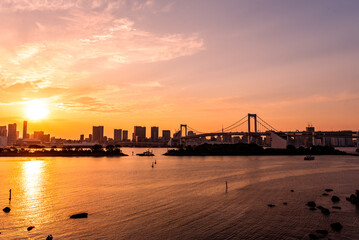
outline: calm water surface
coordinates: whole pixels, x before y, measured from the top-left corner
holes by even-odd
[[[359,188],[359,158],[351,156],[318,156],[315,161],[304,161],[302,156],[220,157],[167,157],[160,155],[167,149],[154,149],[155,157],[143,157],[131,156],[133,152],[142,152],[147,149],[137,149],[126,148],[122,150],[130,156],[117,158],[0,158],[0,208],[10,206],[12,210],[7,214],[1,211],[0,216],[0,239],[44,239],[51,233],[55,239],[308,239],[308,235],[318,229],[330,229],[330,223],[340,221],[344,227],[340,233],[330,231],[329,235],[330,239],[359,239],[359,210],[344,199]],[[318,211],[309,211],[305,204],[310,199],[330,209],[332,214],[324,216]],[[341,211],[333,209],[330,197],[321,196],[325,188],[333,188],[334,192],[329,195],[338,195],[342,199],[337,205],[342,207]],[[68,219],[71,214],[88,211],[89,215],[88,219]],[[11,203],[7,200],[10,187],[13,194]],[[225,181],[229,182],[229,192],[225,194]],[[268,208],[269,203],[276,204],[275,208]],[[157,163],[153,169],[151,164],[156,158]],[[36,226],[28,233],[27,226]],[[286,207],[282,202],[289,202]]]

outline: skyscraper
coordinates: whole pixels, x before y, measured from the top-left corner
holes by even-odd
[[[0,147],[4,147],[7,146],[7,127],[5,126],[0,126]]]
[[[171,134],[170,130],[163,130],[162,133],[162,138],[165,140],[170,140],[171,138]]]
[[[93,142],[95,142],[102,143],[103,141],[103,133],[104,127],[102,126],[93,126]]]
[[[8,137],[7,142],[8,140],[8,145],[11,146],[16,144],[17,136],[16,130],[17,126],[15,122],[14,124],[8,124]]]
[[[152,127],[151,128],[151,140],[154,141],[158,141],[159,133],[159,127],[154,126]]]
[[[6,138],[7,134],[7,127],[5,126],[0,126],[0,136],[5,136]]]
[[[124,141],[128,141],[128,130],[123,130],[123,136],[122,140]]]
[[[23,139],[27,138],[27,121],[24,121],[23,124]]]
[[[144,142],[146,138],[146,127],[136,126],[134,128],[134,134],[133,139],[134,137],[133,141],[140,142]]]
[[[122,129],[114,129],[114,139],[115,143],[117,143],[121,142],[122,138]]]

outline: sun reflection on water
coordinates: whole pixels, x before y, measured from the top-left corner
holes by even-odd
[[[42,178],[42,170],[43,162],[41,161],[26,161],[28,162],[24,162],[23,169],[24,175],[24,183],[26,188],[26,192],[29,196],[33,196],[37,191],[38,193],[40,189],[40,185]]]
[[[39,160],[31,160],[23,163],[22,172],[22,180],[23,196],[23,200],[22,198],[24,208],[23,211],[25,217],[26,215],[26,220],[27,224],[34,224],[41,225],[42,222],[46,221],[44,218],[43,213],[47,207],[44,201],[45,197],[44,195],[45,181],[45,174],[44,167],[46,162]]]

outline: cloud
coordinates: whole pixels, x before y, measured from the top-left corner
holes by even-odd
[[[43,98],[50,102],[60,110],[106,112],[117,112],[128,111],[134,106],[147,106],[147,100],[141,100],[144,95],[145,89],[158,89],[162,87],[162,83],[156,79],[144,79],[131,82],[121,78],[121,81],[108,81],[102,78],[104,72],[120,69],[124,65],[153,63],[172,60],[180,57],[191,56],[204,49],[204,41],[198,33],[183,34],[174,32],[166,33],[152,32],[142,28],[130,17],[123,13],[127,11],[158,12],[162,9],[170,10],[172,3],[167,3],[163,6],[154,1],[94,0],[5,0],[0,2],[0,26],[2,33],[0,40],[0,84],[0,97],[1,105],[8,105],[21,104],[31,99]],[[126,103],[119,103],[126,97]],[[118,102],[110,101],[111,97]]]
[[[22,0],[17,1],[5,0],[0,3],[0,10],[8,10],[11,16],[0,16],[0,21],[18,16],[16,11],[29,11],[30,13],[20,15],[23,21],[15,22],[8,26],[4,26],[5,38],[0,39],[0,53],[2,57],[0,61],[1,79],[10,82],[20,82],[44,80],[54,83],[58,82],[75,81],[88,78],[91,74],[109,69],[116,69],[125,64],[142,63],[151,63],[170,60],[180,57],[193,55],[204,48],[204,41],[197,33],[189,34],[171,33],[159,34],[137,28],[135,22],[125,17],[119,17],[112,14],[111,10],[121,8],[121,1],[95,1],[37,0],[28,1]],[[137,6],[150,7],[152,2],[146,1]],[[26,22],[26,37],[24,34],[22,22]],[[61,10],[62,12],[47,13],[56,10]],[[39,14],[35,11],[42,11],[47,12]]]
[[[21,11],[53,11],[74,9],[84,9],[82,8],[91,9],[104,9],[113,8],[117,7],[117,8],[125,3],[125,1],[119,0],[2,0],[0,3],[0,10]]]

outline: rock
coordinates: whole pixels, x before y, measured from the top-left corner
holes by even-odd
[[[331,202],[339,202],[340,200],[340,198],[336,196],[332,196],[331,200],[333,201]]]
[[[329,196],[329,194],[327,193],[323,193],[322,196]]]
[[[33,226],[29,226],[27,229],[27,231],[30,231],[34,228],[36,227]]]
[[[332,229],[336,231],[340,231],[343,227],[339,222],[334,222],[336,223],[333,223],[330,225]]]
[[[276,206],[273,204],[268,204],[268,206],[271,208]]]
[[[87,218],[88,217],[88,213],[78,213],[80,214],[75,214],[71,216],[69,217],[73,219],[83,218]]]
[[[358,196],[357,198],[354,194],[350,194],[352,195],[350,196],[348,201],[349,201],[353,204],[358,204],[359,202]]]
[[[312,207],[316,207],[316,203],[313,201],[309,201],[307,204],[307,206]]]
[[[332,192],[334,190],[332,189],[325,189],[326,192]]]
[[[8,213],[12,210],[8,207],[6,207],[2,210],[6,213]]]
[[[320,204],[319,206],[318,204],[317,209],[323,209],[323,208]]]
[[[292,192],[294,192],[294,190],[289,190]]]
[[[310,207],[309,210],[313,211],[318,210],[314,207]]]
[[[316,232],[325,236],[328,235],[328,231],[326,230],[316,230]]]
[[[283,205],[287,205],[287,202],[283,202]]]
[[[309,234],[309,238],[312,239],[319,239],[318,236],[317,236],[314,234]]]
[[[340,211],[341,207],[339,206],[332,206],[333,209],[339,209]]]
[[[323,207],[321,210],[321,212],[325,215],[330,215],[330,213],[329,209]]]

